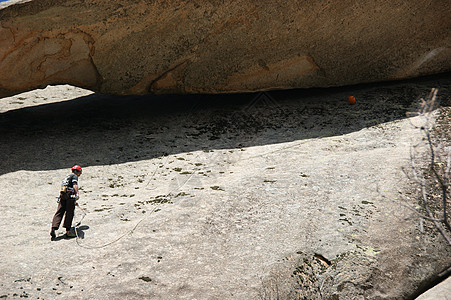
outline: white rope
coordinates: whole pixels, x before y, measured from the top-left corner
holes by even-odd
[[[90,246],[82,245],[79,240],[80,240],[77,230],[82,221],[86,215],[85,211],[79,207],[84,213],[84,215],[80,221],[79,221],[75,227],[76,239],[78,245],[83,248],[90,249],[94,249],[103,248],[113,244],[117,242],[127,235],[132,234],[139,224],[155,212],[161,205],[161,203],[157,204],[152,211],[139,221],[136,224],[133,228],[116,239],[112,241],[102,245],[96,246]],[[295,143],[294,145],[290,145],[271,151],[261,154],[245,158],[240,159],[237,161],[249,160],[260,157],[270,154],[272,154],[291,148],[293,148],[300,145]],[[145,186],[148,186],[151,181],[155,176],[158,171],[161,167],[168,159],[169,155],[163,155],[165,161],[163,163],[159,163],[156,167],[150,178]],[[173,194],[181,189],[194,175],[196,171],[193,171],[190,176],[186,179],[184,183],[172,191],[167,194],[169,195]],[[207,168],[215,165],[216,164],[206,165]],[[195,157],[197,158],[203,152],[199,152],[199,154]],[[234,164],[233,162],[230,164]]]
[[[76,224],[75,229],[76,239],[77,245],[83,248],[90,249],[95,249],[104,248],[117,242],[127,235],[133,233],[140,223],[146,219],[156,211],[161,205],[161,202],[154,207],[154,208],[147,216],[143,218],[139,221],[136,224],[132,229],[120,236],[114,240],[105,244],[94,246],[90,246],[84,245],[80,243],[80,238],[77,230],[82,221],[87,214],[86,213],[80,206],[80,210],[84,213],[84,215],[80,221]],[[172,191],[167,194],[170,195],[176,192],[182,188],[192,177],[194,175],[194,171],[185,181],[184,183]]]

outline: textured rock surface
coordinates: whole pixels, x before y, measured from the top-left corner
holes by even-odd
[[[432,289],[424,293],[416,299],[419,300],[444,300],[449,299],[449,295],[451,295],[451,278],[448,278],[448,279],[442,282],[438,285],[436,286]]]
[[[0,11],[0,97],[56,83],[67,83],[105,93],[122,94],[166,93],[207,93],[249,91],[299,87],[325,87],[402,78],[451,70],[451,33],[449,1],[347,1],[321,2],[273,0],[253,1],[188,1],[40,0],[7,7]]]
[[[121,97],[90,95],[67,86],[26,93],[0,100],[0,191],[0,296],[57,299],[278,299],[275,295],[302,295],[307,299],[410,299],[424,282],[451,265],[450,249],[425,221],[423,229],[416,214],[399,203],[416,204],[415,192],[401,169],[409,167],[410,146],[422,140],[421,132],[411,126],[421,124],[418,118],[405,119],[405,112],[414,109],[417,98],[427,96],[432,88],[439,88],[439,100],[450,99],[450,76],[439,79],[363,88],[357,87],[328,91],[280,91],[267,94]],[[49,229],[61,180],[75,161],[83,166],[80,206],[88,213],[78,230],[79,239],[50,242]],[[356,96],[357,103],[349,106],[347,96]],[[75,222],[83,217],[77,208]],[[69,100],[54,103],[59,96]],[[81,98],[70,99],[71,92]]]

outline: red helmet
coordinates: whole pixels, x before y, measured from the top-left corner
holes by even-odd
[[[81,173],[82,173],[82,169],[79,165],[75,165],[72,167],[72,171],[76,170],[77,171]]]

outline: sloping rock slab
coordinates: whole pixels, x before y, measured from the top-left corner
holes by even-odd
[[[451,293],[451,278],[448,278],[448,279],[444,281],[430,290],[424,293],[416,299],[419,300],[443,300],[448,298]]]
[[[420,117],[405,119],[405,111],[411,111],[419,97],[427,97],[432,87],[438,88],[441,104],[451,98],[450,76],[419,82],[361,88],[357,87],[307,92],[303,90],[237,95],[115,97],[96,94],[72,99],[69,87],[50,88],[5,99],[0,121],[0,184],[1,190],[0,213],[0,298],[59,299],[222,299],[243,300],[266,299],[412,299],[424,283],[451,266],[451,249],[427,221],[422,224],[417,214],[400,204],[417,205],[416,188],[401,170],[409,170],[411,145],[419,145],[424,135],[412,125],[423,125]],[[64,229],[58,230],[58,241],[50,241],[49,229],[61,182],[75,161],[84,167],[80,182],[80,205],[87,215],[77,208],[74,223],[81,222],[74,240],[61,239]],[[347,96],[352,93],[358,102],[349,106]],[[64,96],[67,100],[55,103],[52,94]],[[72,91],[74,97],[80,97],[86,91]]]
[[[273,0],[251,1],[163,1],[39,0],[8,6],[0,11],[0,98],[51,84],[66,83],[104,93],[117,94],[174,93],[213,93],[251,91],[290,88],[326,87],[412,77],[451,70],[451,26],[449,4],[445,1],[359,1],[309,2]]]

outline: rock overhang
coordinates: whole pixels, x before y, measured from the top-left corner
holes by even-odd
[[[212,1],[200,4],[174,1],[87,1],[46,0],[27,2],[0,10],[0,98],[47,85],[66,83],[103,93],[127,95],[179,93],[230,93],[295,88],[328,87],[406,78],[451,71],[451,22],[449,18],[450,9],[444,1],[429,5],[404,1],[363,2],[343,1],[336,3],[300,3],[296,1]]]

